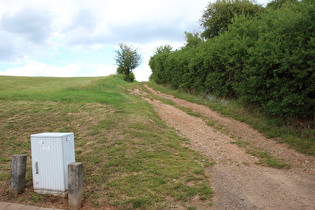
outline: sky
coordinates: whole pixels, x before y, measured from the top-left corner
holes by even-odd
[[[148,81],[151,72],[148,62],[157,47],[168,44],[177,49],[185,45],[184,32],[201,32],[199,21],[203,11],[212,0],[91,0],[0,0],[0,75],[21,76],[84,77],[105,76],[116,73],[117,66],[115,61],[116,51],[119,47],[119,43],[124,43],[138,50],[142,57],[142,64],[134,70],[137,81]],[[264,5],[271,0],[256,0],[258,4]]]

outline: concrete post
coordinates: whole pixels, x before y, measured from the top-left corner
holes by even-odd
[[[10,182],[10,186],[9,190],[10,194],[16,197],[20,192],[24,191],[25,187],[25,183],[26,167],[26,162],[27,158],[26,155],[13,155],[12,158],[11,173]]]
[[[73,162],[68,165],[68,199],[69,209],[74,210],[80,209],[82,200],[83,200],[83,164],[79,162]]]

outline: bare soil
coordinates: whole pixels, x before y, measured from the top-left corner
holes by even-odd
[[[186,101],[167,94],[156,91],[146,85],[143,86],[151,93],[160,97],[171,100],[180,106],[188,108],[193,111],[224,126],[224,132],[207,125],[201,118],[192,116],[181,110],[175,107],[151,98],[149,94],[138,89],[132,90],[131,94],[139,95],[150,103],[158,115],[165,121],[167,125],[176,129],[180,135],[190,140],[190,147],[215,161],[215,165],[207,169],[210,175],[210,181],[215,193],[213,201],[214,205],[208,209],[308,209],[315,209],[315,157],[304,155],[290,148],[285,144],[280,144],[273,140],[269,139],[246,124],[226,117],[224,117],[205,106]],[[278,169],[257,165],[258,158],[246,153],[245,149],[230,143],[235,141],[235,138],[241,139],[262,150],[267,151],[274,157],[293,166],[289,169]],[[198,206],[202,209],[206,208],[203,206]]]

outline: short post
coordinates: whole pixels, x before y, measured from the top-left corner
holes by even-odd
[[[24,191],[25,187],[25,183],[26,167],[26,163],[27,159],[26,155],[13,155],[12,158],[11,173],[10,182],[10,186],[9,190],[10,194],[16,197],[20,192]]]
[[[83,200],[83,164],[79,162],[73,162],[68,165],[68,199],[69,209],[74,210],[80,209],[82,200]]]

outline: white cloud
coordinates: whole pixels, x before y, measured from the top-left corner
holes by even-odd
[[[6,69],[5,71],[0,71],[0,75],[15,76],[31,76],[54,77],[73,77],[73,75],[84,77],[89,77],[106,76],[116,74],[117,65],[102,64],[71,64],[59,67],[58,67],[40,62],[29,60],[24,66],[20,67]],[[148,81],[151,71],[147,65],[146,67],[140,67],[135,69],[134,72],[137,81]]]
[[[83,64],[71,64],[59,67],[52,65],[36,61],[30,60],[23,66],[19,67],[6,69],[6,70],[0,73],[0,75],[17,76],[33,76],[56,77],[73,77],[74,75],[79,76],[107,76],[116,73],[117,65],[107,65],[103,64],[99,65]]]
[[[32,8],[25,7],[15,13],[6,12],[2,16],[1,21],[1,25],[4,31],[15,34],[17,34],[29,41],[31,41],[35,44],[40,44],[46,41],[50,35],[51,31],[51,27],[52,19],[48,11],[41,10],[37,10]]]
[[[44,10],[37,10],[33,8],[28,7],[24,7],[13,12],[9,11],[4,12],[0,20],[0,61],[15,62],[22,59],[22,60],[30,56],[35,56],[35,57],[43,55],[43,54],[49,46],[48,40],[51,36],[52,29],[51,27],[53,18],[48,11]]]
[[[104,64],[100,64],[98,65],[94,65],[89,67],[89,72],[85,72],[80,76],[106,76],[114,74],[116,74],[117,67],[116,65]]]
[[[79,65],[74,64],[70,64],[59,68],[52,65],[50,65],[43,63],[35,61],[28,61],[26,65],[22,67],[10,68],[3,72],[0,72],[1,75],[20,76],[60,76],[65,77],[73,75],[79,72],[80,72],[81,68]]]
[[[140,67],[135,69],[133,72],[135,74],[136,80],[140,82],[143,81],[148,81],[150,76],[152,72],[149,66],[144,66],[146,67]]]
[[[111,63],[103,63],[100,59],[97,63],[88,63],[89,57],[85,61],[83,55],[76,59],[72,56],[68,56],[61,52],[65,49],[69,52],[78,51],[84,52],[84,56],[92,56],[100,49],[117,47],[119,43],[127,43],[139,48],[143,57],[143,64],[135,72],[138,81],[146,80],[151,72],[147,64],[156,47],[167,44],[176,49],[184,44],[184,31],[199,31],[198,21],[209,2],[215,0],[189,0],[185,1],[179,0],[114,0],[53,0],[0,0],[0,68],[1,74],[32,76],[105,76],[107,72],[116,73],[116,66]],[[6,69],[1,68],[1,63],[18,63],[21,67],[12,66],[12,68]],[[115,52],[104,54],[104,57],[115,57]],[[268,0],[260,0],[258,2],[265,2]],[[60,67],[60,61],[62,61],[62,67]],[[53,65],[46,63],[55,63]]]
[[[140,0],[128,1],[124,0],[108,1],[101,1],[94,0],[87,3],[80,0],[81,7],[84,8],[71,13],[72,16],[70,24],[64,26],[64,36],[68,45],[91,45],[95,44],[112,45],[122,42],[135,42],[144,44],[155,40],[174,41],[180,39],[185,30],[198,30],[198,20],[201,15],[201,11],[206,5],[208,0],[191,1],[184,4],[178,0],[169,1],[165,0],[155,1],[157,0]]]
[[[41,0],[16,0],[6,1],[0,0],[2,7],[0,10],[0,39],[1,37],[0,45],[2,50],[0,53],[0,61],[5,62],[15,62],[18,60],[28,58],[35,60],[40,56],[41,60],[51,51],[58,51],[59,47],[90,49],[116,45],[122,42],[130,42],[144,44],[158,40],[168,42],[178,41],[182,36],[183,32],[192,28],[198,26],[197,22],[200,15],[200,11],[204,6],[208,0],[191,1],[184,4],[178,0],[171,1],[165,0],[156,1],[150,0],[145,1],[141,0],[128,1],[126,0],[92,0],[88,1],[80,0],[70,0],[66,1],[62,0],[49,1]],[[199,3],[201,5],[195,9],[191,5],[195,5]]]

